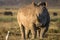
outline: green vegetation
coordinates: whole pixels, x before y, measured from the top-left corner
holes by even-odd
[[[8,22],[17,21],[17,19],[15,17],[11,16],[1,16],[0,18],[0,22]]]

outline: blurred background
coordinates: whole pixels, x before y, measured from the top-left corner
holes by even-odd
[[[0,7],[20,7],[24,5],[26,5],[32,3],[32,0],[0,0]],[[42,2],[47,2],[48,7],[49,7],[52,8],[50,7],[55,8],[60,8],[59,5],[60,7],[60,0],[34,0],[35,3],[37,3],[41,1]]]
[[[5,38],[7,34],[8,31],[10,31],[8,40],[20,40],[21,34],[20,35],[20,30],[19,26],[17,22],[17,17],[16,19],[17,13],[19,8],[23,7],[32,3],[32,0],[0,0],[0,40],[5,40]],[[50,26],[48,32],[46,34],[45,40],[60,40],[60,0],[34,0],[35,3],[37,3],[41,1],[42,2],[47,2],[47,7],[51,18],[50,21]],[[38,40],[37,38],[36,40]]]

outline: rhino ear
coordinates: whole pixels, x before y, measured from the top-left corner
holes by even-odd
[[[35,4],[34,2],[34,6],[37,6],[36,2]]]
[[[38,7],[40,6],[35,3],[34,4],[34,5],[34,6]]]
[[[40,2],[36,5],[40,6],[41,2]]]
[[[42,2],[38,5],[41,6],[39,5],[43,6],[46,6],[47,3],[46,2]]]

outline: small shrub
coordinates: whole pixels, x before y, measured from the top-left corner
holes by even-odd
[[[4,15],[9,15],[13,16],[13,13],[9,11],[8,12],[4,12]]]
[[[53,16],[57,16],[57,13],[55,12],[54,11]]]

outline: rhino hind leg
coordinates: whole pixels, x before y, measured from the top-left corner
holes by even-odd
[[[29,29],[25,29],[25,37],[27,40],[28,37]]]
[[[34,39],[35,37],[35,32],[33,28],[31,31],[32,35],[31,39]]]
[[[19,25],[20,27],[21,39],[25,38],[24,37],[23,27],[24,28],[21,24]]]

